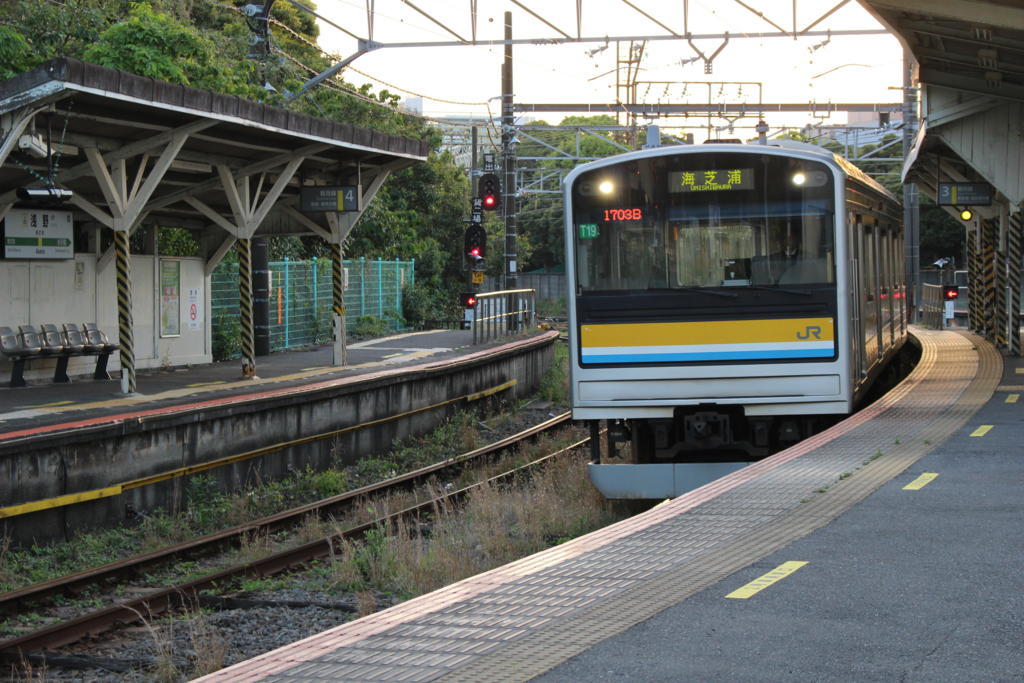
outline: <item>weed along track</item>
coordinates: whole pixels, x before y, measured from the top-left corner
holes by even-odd
[[[569,414],[563,414],[497,442],[390,479],[157,551],[0,595],[0,609],[6,614],[36,614],[36,624],[49,624],[0,642],[0,656],[24,672],[47,668],[49,678],[69,667],[111,672],[168,670],[178,673],[203,673],[257,653],[224,637],[224,653],[213,662],[200,662],[199,647],[173,647],[176,615],[189,615],[190,634],[207,627],[205,614],[231,611],[233,624],[219,626],[219,631],[259,631],[245,621],[264,619],[266,611],[327,612],[336,624],[473,574],[607,523],[612,517],[583,474],[586,440],[569,428]],[[143,649],[115,645],[127,635],[144,641]],[[334,624],[309,620],[315,632]],[[297,640],[303,633],[287,634],[283,637]],[[591,510],[589,518],[575,506]],[[207,633],[204,642],[218,639]]]

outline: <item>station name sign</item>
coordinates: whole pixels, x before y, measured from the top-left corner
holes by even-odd
[[[311,187],[302,187],[300,195],[300,210],[304,212],[331,212],[358,211],[360,207],[358,187],[354,186],[315,186]]]
[[[940,183],[938,185],[938,196],[937,203],[941,206],[989,206],[992,202],[992,186],[987,183]]]
[[[73,228],[72,213],[68,211],[41,209],[12,209],[7,212],[4,221],[4,257],[15,259],[70,259],[74,257],[73,246]]]

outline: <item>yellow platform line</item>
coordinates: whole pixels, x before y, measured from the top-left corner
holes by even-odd
[[[55,414],[73,410],[75,411],[110,408],[130,407],[143,402],[159,401],[169,399],[190,397],[203,392],[239,388],[250,388],[254,386],[299,379],[304,379],[337,371],[364,370],[393,367],[394,363],[381,360],[352,365],[316,368],[275,377],[197,383],[155,394],[149,394],[132,397],[122,397],[87,403],[76,403],[72,405],[47,405],[45,412]],[[435,354],[437,351],[426,350],[413,352],[407,355],[407,360],[414,360]]]
[[[80,502],[119,495],[124,491],[206,471],[261,456],[283,449],[334,437],[369,427],[377,426],[463,401],[472,402],[501,392],[517,385],[518,380],[512,379],[490,388],[401,413],[343,428],[275,444],[207,462],[167,471],[102,488],[0,508],[0,519],[21,515],[41,510],[67,506]]]
[[[1007,403],[1017,403],[1021,394],[1013,393],[1007,395],[1005,401]]]
[[[938,473],[923,473],[910,483],[903,487],[903,490],[919,490],[939,476]]]
[[[26,407],[30,409],[37,408],[44,408],[62,406],[69,405],[75,402],[71,400],[66,400],[64,401],[60,401],[30,406]]]
[[[745,599],[749,598],[764,589],[787,577],[808,563],[805,561],[788,561],[771,571],[726,595],[725,598]]]
[[[983,437],[992,429],[993,425],[981,425],[973,431],[970,435],[972,437]]]

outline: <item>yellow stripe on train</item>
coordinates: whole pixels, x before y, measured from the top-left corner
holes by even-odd
[[[626,346],[630,347],[702,344],[728,344],[815,341],[834,341],[834,322],[832,318],[793,318],[789,319],[772,319],[655,323],[603,324],[589,324],[581,326],[581,343],[584,348]]]

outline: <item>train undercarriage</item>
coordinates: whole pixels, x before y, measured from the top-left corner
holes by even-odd
[[[628,462],[632,464],[741,461],[752,462],[784,449],[832,425],[844,416],[820,415],[769,416],[746,417],[742,406],[708,405],[677,407],[671,419],[606,420],[607,431],[605,438],[591,440],[591,461],[596,464],[603,462]],[[600,432],[599,421],[591,421],[591,434]]]

